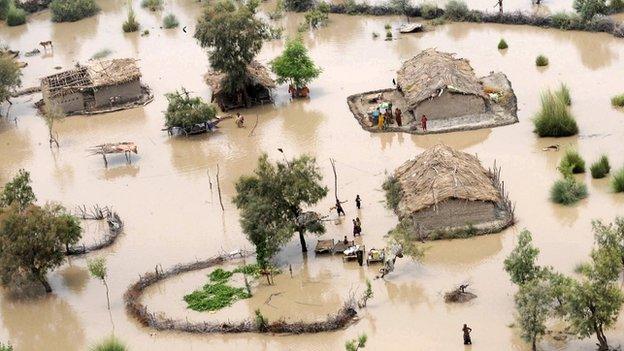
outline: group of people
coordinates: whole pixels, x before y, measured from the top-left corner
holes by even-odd
[[[383,129],[387,125],[395,123],[400,127],[402,126],[402,112],[399,108],[393,109],[392,102],[383,102],[376,107],[372,112],[372,121],[373,125],[377,125],[379,129]]]
[[[361,236],[362,229],[361,228],[361,222],[358,216],[356,218],[352,220],[353,224],[353,233],[354,237],[359,236]]]
[[[361,236],[362,230],[360,217],[356,217],[355,219],[352,219],[353,227],[353,233],[354,237],[359,236]],[[342,206],[342,202],[337,199],[336,200],[335,208],[339,217],[342,216],[346,216],[346,214]],[[355,203],[358,210],[362,208],[361,207],[362,200],[358,193],[355,199]],[[346,237],[345,235],[345,239],[346,241]]]

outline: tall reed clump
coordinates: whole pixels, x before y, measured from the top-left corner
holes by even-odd
[[[169,29],[174,28],[179,26],[179,22],[177,18],[174,14],[167,14],[163,19],[163,26],[165,29]]]
[[[556,203],[566,205],[571,205],[587,197],[588,193],[586,185],[570,176],[567,176],[556,181],[551,188],[550,193],[550,200]]]
[[[98,344],[90,348],[90,351],[127,351],[127,347],[119,340],[113,336],[109,337]]]
[[[541,110],[533,117],[534,131],[539,137],[562,137],[574,135],[578,133],[578,127],[575,120],[570,111],[565,101],[561,98],[560,94],[553,93],[549,90],[541,94]]]
[[[572,102],[571,94],[569,88],[565,83],[561,83],[559,89],[555,91],[555,95],[564,102],[567,106],[571,106]]]
[[[597,179],[604,178],[609,173],[611,168],[610,165],[607,155],[602,155],[599,159],[590,166],[590,170],[592,177],[592,178]]]
[[[506,42],[503,38],[501,38],[498,44],[498,48],[499,50],[503,50],[508,48],[508,44]]]
[[[614,192],[624,192],[624,167],[615,172],[611,181],[611,186]]]
[[[8,26],[17,26],[26,23],[26,11],[22,9],[17,7],[13,4],[11,4],[7,12],[6,17],[6,22]]]
[[[127,33],[134,32],[138,31],[139,27],[139,23],[136,19],[135,13],[132,7],[130,5],[129,7],[126,21],[122,24],[122,27],[123,31]]]
[[[469,13],[469,9],[467,5],[464,1],[458,0],[449,0],[445,7],[444,16],[447,20],[456,21],[462,21],[466,19]]]
[[[549,61],[547,57],[543,55],[538,55],[536,58],[535,62],[536,66],[541,67],[547,66],[549,65]]]
[[[617,107],[624,107],[624,94],[620,94],[611,98],[611,102],[612,106]]]
[[[49,6],[52,13],[52,22],[72,22],[77,21],[83,18],[95,15],[100,9],[94,0],[53,0]]]
[[[163,0],[142,0],[141,5],[141,7],[150,9],[152,11],[161,10],[163,7]]]
[[[576,150],[572,149],[567,149],[563,157],[560,162],[559,167],[560,172],[565,176],[571,174],[577,174],[585,172],[585,162],[581,156]]]

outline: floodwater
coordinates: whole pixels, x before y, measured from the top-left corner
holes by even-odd
[[[34,15],[26,26],[0,29],[2,40],[24,53],[47,39],[54,41],[54,54],[25,59],[24,87],[35,85],[39,76],[55,72],[54,66],[70,67],[77,61],[84,62],[101,49],[110,48],[113,57],[138,57],[144,81],[154,89],[155,101],[143,108],[91,117],[69,117],[54,127],[60,138],[60,150],[49,150],[46,126],[30,104],[38,97],[16,99],[9,121],[0,121],[0,182],[5,183],[20,167],[30,170],[39,202],[56,200],[68,206],[97,203],[115,208],[125,222],[125,231],[111,247],[95,254],[74,258],[48,275],[54,292],[44,297],[24,300],[0,293],[0,341],[10,341],[18,351],[80,351],[112,332],[129,344],[131,350],[342,350],[345,341],[365,331],[370,338],[368,348],[372,349],[463,350],[460,328],[464,322],[473,328],[474,350],[528,350],[511,327],[514,289],[501,265],[513,247],[517,232],[524,228],[530,229],[541,252],[540,263],[571,274],[577,264],[587,259],[592,244],[591,219],[609,220],[624,213],[624,195],[610,193],[607,180],[594,181],[584,174],[591,195],[572,208],[549,203],[548,188],[558,176],[556,166],[562,152],[541,152],[546,145],[576,146],[588,162],[607,152],[615,169],[624,166],[624,111],[610,107],[609,97],[622,91],[624,41],[605,34],[569,32],[520,26],[457,24],[441,26],[422,34],[396,35],[392,42],[372,38],[372,31],[383,33],[386,22],[398,28],[402,18],[331,16],[331,25],[304,36],[312,57],[325,71],[311,86],[311,100],[289,101],[285,86],[276,90],[277,104],[244,111],[248,123],[244,130],[227,121],[217,133],[190,138],[171,138],[161,131],[166,101],[162,94],[183,87],[207,99],[209,92],[201,77],[208,68],[207,57],[192,37],[199,4],[189,1],[168,1],[165,12],[174,11],[182,23],[177,30],[158,29],[163,13],[144,12],[135,1],[138,19],[151,35],[123,34],[120,28],[125,16],[124,0],[106,0],[100,15],[76,23],[52,24],[46,12]],[[463,240],[431,242],[423,263],[399,260],[395,271],[385,280],[371,280],[375,295],[354,326],[335,332],[304,336],[216,335],[206,336],[154,331],[142,327],[126,314],[121,297],[128,285],[160,263],[163,267],[209,257],[224,251],[250,247],[240,229],[237,210],[230,202],[237,177],[251,172],[260,153],[267,152],[272,160],[281,160],[280,147],[289,158],[306,152],[316,157],[328,188],[334,184],[329,158],[336,159],[339,197],[347,201],[343,223],[328,223],[325,238],[341,238],[351,232],[351,217],[360,216],[363,224],[362,242],[369,248],[384,246],[384,234],[396,224],[396,216],[384,207],[381,185],[386,173],[438,141],[479,156],[486,167],[497,161],[516,207],[518,225],[499,234]],[[494,70],[506,72],[518,98],[520,123],[498,128],[439,135],[371,134],[361,129],[347,108],[346,97],[357,92],[388,87],[401,62],[430,46],[468,58],[480,76]],[[295,238],[277,258],[285,272],[270,289],[257,281],[256,296],[215,314],[187,311],[181,297],[204,284],[208,271],[189,273],[150,288],[144,299],[153,311],[165,311],[179,318],[224,320],[244,318],[259,307],[269,318],[318,319],[338,308],[351,292],[361,292],[366,278],[373,279],[377,270],[343,262],[337,257],[316,257],[311,251],[304,259]],[[531,116],[537,110],[540,90],[556,87],[562,81],[570,86],[581,135],[562,139],[539,139],[532,133]],[[122,157],[109,159],[108,170],[99,157],[89,157],[85,149],[95,144],[125,140],[137,142],[139,151],[129,166]],[[107,312],[104,287],[86,273],[86,258],[102,255],[108,261],[112,311]],[[464,305],[445,305],[442,293],[465,281],[479,297]],[[588,339],[566,343],[542,342],[544,350],[593,350],[595,341]],[[258,59],[266,63],[282,50],[281,40],[266,43]],[[608,335],[613,345],[624,343],[624,315]],[[225,209],[222,213],[214,183],[218,164]],[[293,34],[301,17],[290,14],[282,23]],[[551,65],[538,70],[533,63],[538,54],[548,55]],[[332,204],[331,195],[313,209],[326,214]],[[510,47],[502,54],[495,47],[502,36]],[[353,200],[358,193],[363,199],[363,209],[356,212]],[[253,136],[248,135],[256,117],[259,122]],[[317,241],[309,236],[308,245],[312,249]]]

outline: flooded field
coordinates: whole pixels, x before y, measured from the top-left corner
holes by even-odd
[[[393,41],[372,38],[372,32],[383,33],[386,22],[397,28],[403,21],[398,17],[330,16],[330,26],[304,35],[314,61],[324,69],[321,77],[310,85],[311,100],[290,101],[285,86],[276,89],[276,104],[244,111],[249,127],[239,130],[232,121],[224,121],[217,133],[188,138],[172,138],[162,131],[166,101],[163,94],[183,87],[207,99],[210,91],[201,78],[208,68],[207,56],[192,36],[200,5],[192,1],[167,1],[164,12],[150,13],[133,4],[143,29],[150,29],[151,35],[125,34],[120,29],[125,17],[125,0],[100,1],[101,14],[75,23],[51,24],[48,11],[33,16],[25,27],[0,27],[0,37],[12,48],[24,52],[35,48],[40,41],[53,40],[55,53],[25,59],[24,88],[38,84],[38,77],[56,72],[55,66],[69,68],[105,48],[112,50],[111,57],[137,57],[144,81],[154,90],[155,100],[144,108],[88,117],[69,117],[56,126],[60,149],[49,150],[47,126],[32,105],[37,96],[15,99],[10,120],[0,120],[0,183],[7,182],[20,167],[30,171],[39,202],[58,201],[69,207],[95,203],[111,206],[125,221],[125,231],[110,248],[87,257],[74,258],[48,276],[54,293],[34,300],[16,299],[3,291],[0,295],[0,341],[10,341],[17,351],[78,351],[113,332],[133,350],[341,350],[346,340],[366,331],[371,350],[399,350],[410,344],[414,350],[463,350],[460,327],[467,322],[473,329],[474,350],[530,350],[513,328],[513,287],[501,263],[513,248],[516,234],[525,227],[533,232],[535,245],[541,249],[540,263],[571,275],[578,263],[587,259],[592,244],[591,219],[609,220],[624,213],[624,195],[611,193],[607,180],[592,180],[588,174],[583,176],[591,195],[572,208],[555,205],[548,200],[548,189],[559,176],[556,167],[563,152],[544,152],[541,148],[553,144],[576,147],[589,163],[607,152],[614,168],[624,167],[624,111],[612,108],[608,99],[623,90],[624,41],[605,34],[569,32],[522,26],[451,24],[433,28],[423,34],[396,35]],[[360,216],[363,226],[362,242],[368,247],[383,247],[387,231],[396,225],[396,216],[385,207],[381,185],[387,173],[428,147],[440,142],[479,156],[485,167],[497,162],[516,207],[517,225],[499,234],[463,240],[431,242],[422,264],[398,259],[396,270],[384,280],[373,280],[377,269],[344,262],[338,257],[301,256],[298,240],[293,240],[277,257],[284,271],[268,289],[260,279],[256,295],[216,314],[187,311],[181,297],[206,283],[208,270],[181,275],[149,289],[144,300],[153,311],[162,311],[179,318],[237,320],[249,316],[259,307],[268,318],[319,319],[338,308],[350,293],[363,290],[366,277],[372,280],[374,296],[356,324],[338,332],[302,336],[218,335],[204,336],[154,331],[140,326],[124,310],[122,294],[143,272],[208,257],[239,248],[251,248],[239,227],[237,208],[231,203],[236,178],[253,171],[258,156],[265,152],[274,160],[281,160],[280,147],[288,158],[305,153],[316,156],[328,188],[334,185],[329,157],[337,161],[339,197],[350,201],[345,204],[346,220],[328,223],[325,238],[340,238],[351,233],[351,217]],[[391,86],[393,76],[403,61],[431,46],[469,59],[479,76],[498,70],[508,75],[517,96],[519,124],[467,132],[422,136],[393,133],[369,133],[361,129],[348,109],[345,97],[355,93]],[[569,84],[580,135],[561,139],[538,139],[532,132],[531,116],[537,111],[540,91],[563,83]],[[88,146],[124,140],[137,142],[139,152],[128,166],[122,156],[110,157],[107,169],[100,158],[87,156]],[[104,286],[87,275],[86,258],[101,255],[108,260],[112,311],[107,311]],[[443,293],[462,282],[468,282],[479,298],[462,305],[444,304]],[[546,350],[594,350],[594,339],[557,342],[548,339],[540,345]],[[267,42],[258,58],[265,64],[282,51],[282,40]],[[210,189],[208,171],[213,182],[219,164],[225,209],[222,213],[216,191]],[[617,327],[607,333],[612,345],[624,344],[624,318],[621,314]],[[182,23],[178,29],[164,30],[158,27],[167,12],[175,12]],[[294,33],[302,16],[290,14],[282,21],[288,33]],[[537,54],[549,56],[550,64],[545,70],[534,67]],[[333,202],[330,195],[315,210],[327,214]],[[502,54],[495,46],[504,37],[510,48]],[[356,210],[353,200],[358,193],[364,201],[361,211]],[[257,115],[259,123],[252,137],[248,132]],[[517,1],[519,7],[530,7],[530,1]],[[551,6],[569,1],[545,0]],[[308,236],[308,247],[313,247],[317,240]],[[272,293],[281,293],[266,304]],[[474,2],[486,8],[486,0]]]

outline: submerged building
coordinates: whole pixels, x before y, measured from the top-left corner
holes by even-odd
[[[238,108],[244,108],[273,102],[272,91],[276,85],[267,68],[256,61],[252,61],[247,67],[247,80],[245,84],[244,90],[236,93],[229,93],[225,87],[224,80],[226,76],[224,73],[213,71],[208,72],[205,76],[206,82],[211,89],[212,95],[211,102],[216,102],[222,111],[225,111]]]
[[[41,80],[41,88],[44,103],[53,105],[67,114],[100,110],[104,110],[133,101],[141,100],[144,96],[147,88],[142,86],[140,80],[141,74],[135,60],[128,58],[98,61],[85,65],[79,65],[73,69],[46,77]]]
[[[433,238],[432,234],[436,233],[434,238],[450,238],[460,236],[459,233],[474,235],[481,233],[500,231],[513,222],[513,209],[504,191],[496,169],[490,171],[483,168],[477,157],[451,148],[443,143],[425,151],[412,160],[407,161],[395,171],[391,179],[399,185],[400,191],[398,204],[394,210],[402,221],[407,220],[422,239]]]

